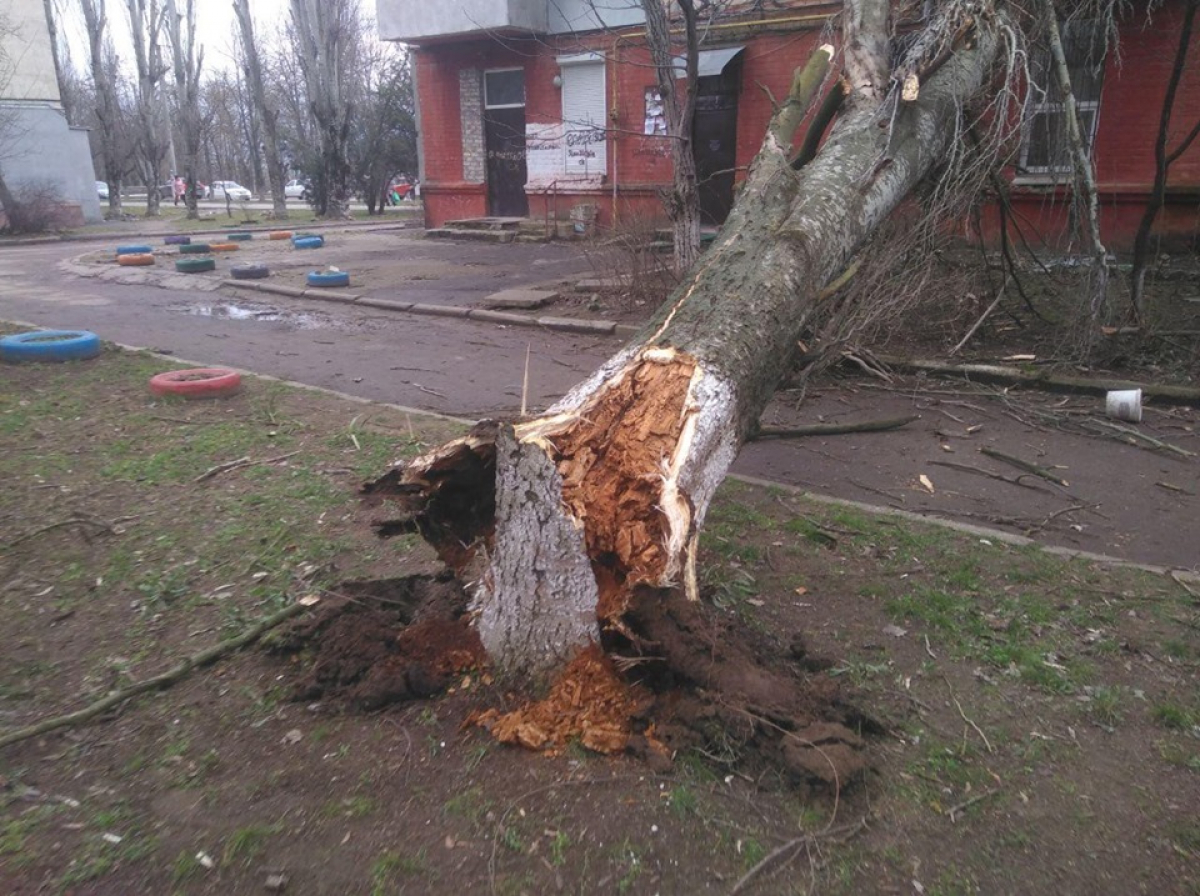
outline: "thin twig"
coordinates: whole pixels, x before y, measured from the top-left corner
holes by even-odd
[[[993,788],[970,798],[945,810],[945,814],[950,818],[952,822],[956,821],[956,816],[971,806],[982,801],[995,796],[1001,792],[1001,788]]]
[[[193,480],[196,483],[202,482],[229,471],[247,466],[268,465],[280,462],[300,453],[299,451],[293,451],[288,453],[259,461],[254,461],[248,456],[212,467]]]
[[[0,748],[65,727],[72,727],[93,718],[106,710],[142,693],[167,687],[177,682],[194,669],[206,666],[222,656],[254,641],[267,631],[305,610],[312,602],[294,603],[263,619],[242,633],[188,657],[164,673],[112,692],[78,711],[47,719],[33,725],[0,736]]]
[[[78,516],[43,526],[19,536],[6,546],[10,549],[30,539],[55,529],[73,525],[88,525],[110,534],[114,533],[113,526],[97,521]]]
[[[823,840],[835,840],[843,842],[867,827],[867,821],[865,817],[852,824],[833,829],[829,829],[790,840],[769,853],[744,874],[735,884],[730,892],[730,896],[737,896],[758,875],[781,859],[786,856],[785,864],[793,859],[801,847]]]
[[[1069,483],[1048,469],[1028,461],[1004,453],[986,446],[982,446],[978,449],[984,455],[1001,461],[1063,487],[1068,487]]]

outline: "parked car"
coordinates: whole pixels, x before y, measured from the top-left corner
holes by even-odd
[[[96,180],[96,187],[99,200],[104,201],[108,201],[110,197],[108,184],[104,181]]]
[[[235,201],[250,201],[252,197],[251,193],[248,189],[233,181],[214,181],[211,185],[209,191],[209,197],[219,200],[229,199]]]
[[[284,191],[286,199],[298,199],[303,201],[307,201],[309,197],[309,183],[298,180],[292,180],[285,185]]]

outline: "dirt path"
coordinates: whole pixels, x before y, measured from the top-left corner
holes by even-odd
[[[824,495],[898,508],[1028,535],[1046,543],[1154,564],[1193,569],[1200,563],[1200,464],[1195,457],[1121,443],[1122,433],[1081,434],[1081,422],[1103,421],[1101,400],[1015,392],[968,384],[914,379],[886,386],[874,380],[829,378],[812,391],[798,409],[792,395],[780,394],[763,417],[767,425],[878,419],[917,412],[919,420],[896,432],[761,442],[745,448],[734,471],[793,485]],[[530,352],[529,409],[547,406],[618,348],[619,340],[396,313],[309,300],[112,283],[64,274],[55,265],[81,254],[79,244],[5,249],[0,255],[0,317],[46,326],[90,328],[112,341],[143,346],[208,364],[227,364],[348,394],[471,419],[519,411],[526,350]],[[478,304],[486,294],[508,286],[567,281],[594,274],[584,256],[562,245],[491,246],[418,240],[413,233],[389,231],[332,235],[319,263],[354,268],[360,289],[372,295],[438,304]],[[1148,405],[1140,431],[1190,452],[1200,453],[1197,409]],[[254,251],[275,252],[279,278],[299,281],[318,259],[263,244]],[[1030,476],[982,447],[1050,469],[1068,485]]]

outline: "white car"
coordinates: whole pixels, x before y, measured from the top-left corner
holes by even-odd
[[[228,199],[235,201],[250,201],[252,197],[250,191],[246,188],[233,181],[214,181],[209,187],[209,196],[217,200]]]
[[[308,184],[299,180],[292,180],[285,185],[284,191],[286,199],[293,199],[308,200]]]
[[[110,197],[109,186],[105,181],[98,180],[95,182],[98,196],[101,201],[108,201]]]

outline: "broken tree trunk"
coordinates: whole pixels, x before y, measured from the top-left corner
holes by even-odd
[[[920,88],[919,98],[895,108],[862,95],[852,96],[819,155],[799,172],[790,167],[790,135],[773,122],[720,237],[647,327],[603,367],[539,418],[510,425],[490,424],[419,459],[392,478],[413,500],[414,522],[472,590],[475,625],[496,669],[527,674],[559,666],[589,643],[626,635],[622,620],[636,594],[683,585],[694,598],[697,537],[712,497],[792,359],[796,341],[822,288],[846,266],[860,244],[948,150],[963,105],[981,89],[990,71],[996,41],[991,18],[978,18],[970,40]],[[964,16],[939,22],[948,36],[961,32]],[[829,47],[817,51],[827,62]]]

